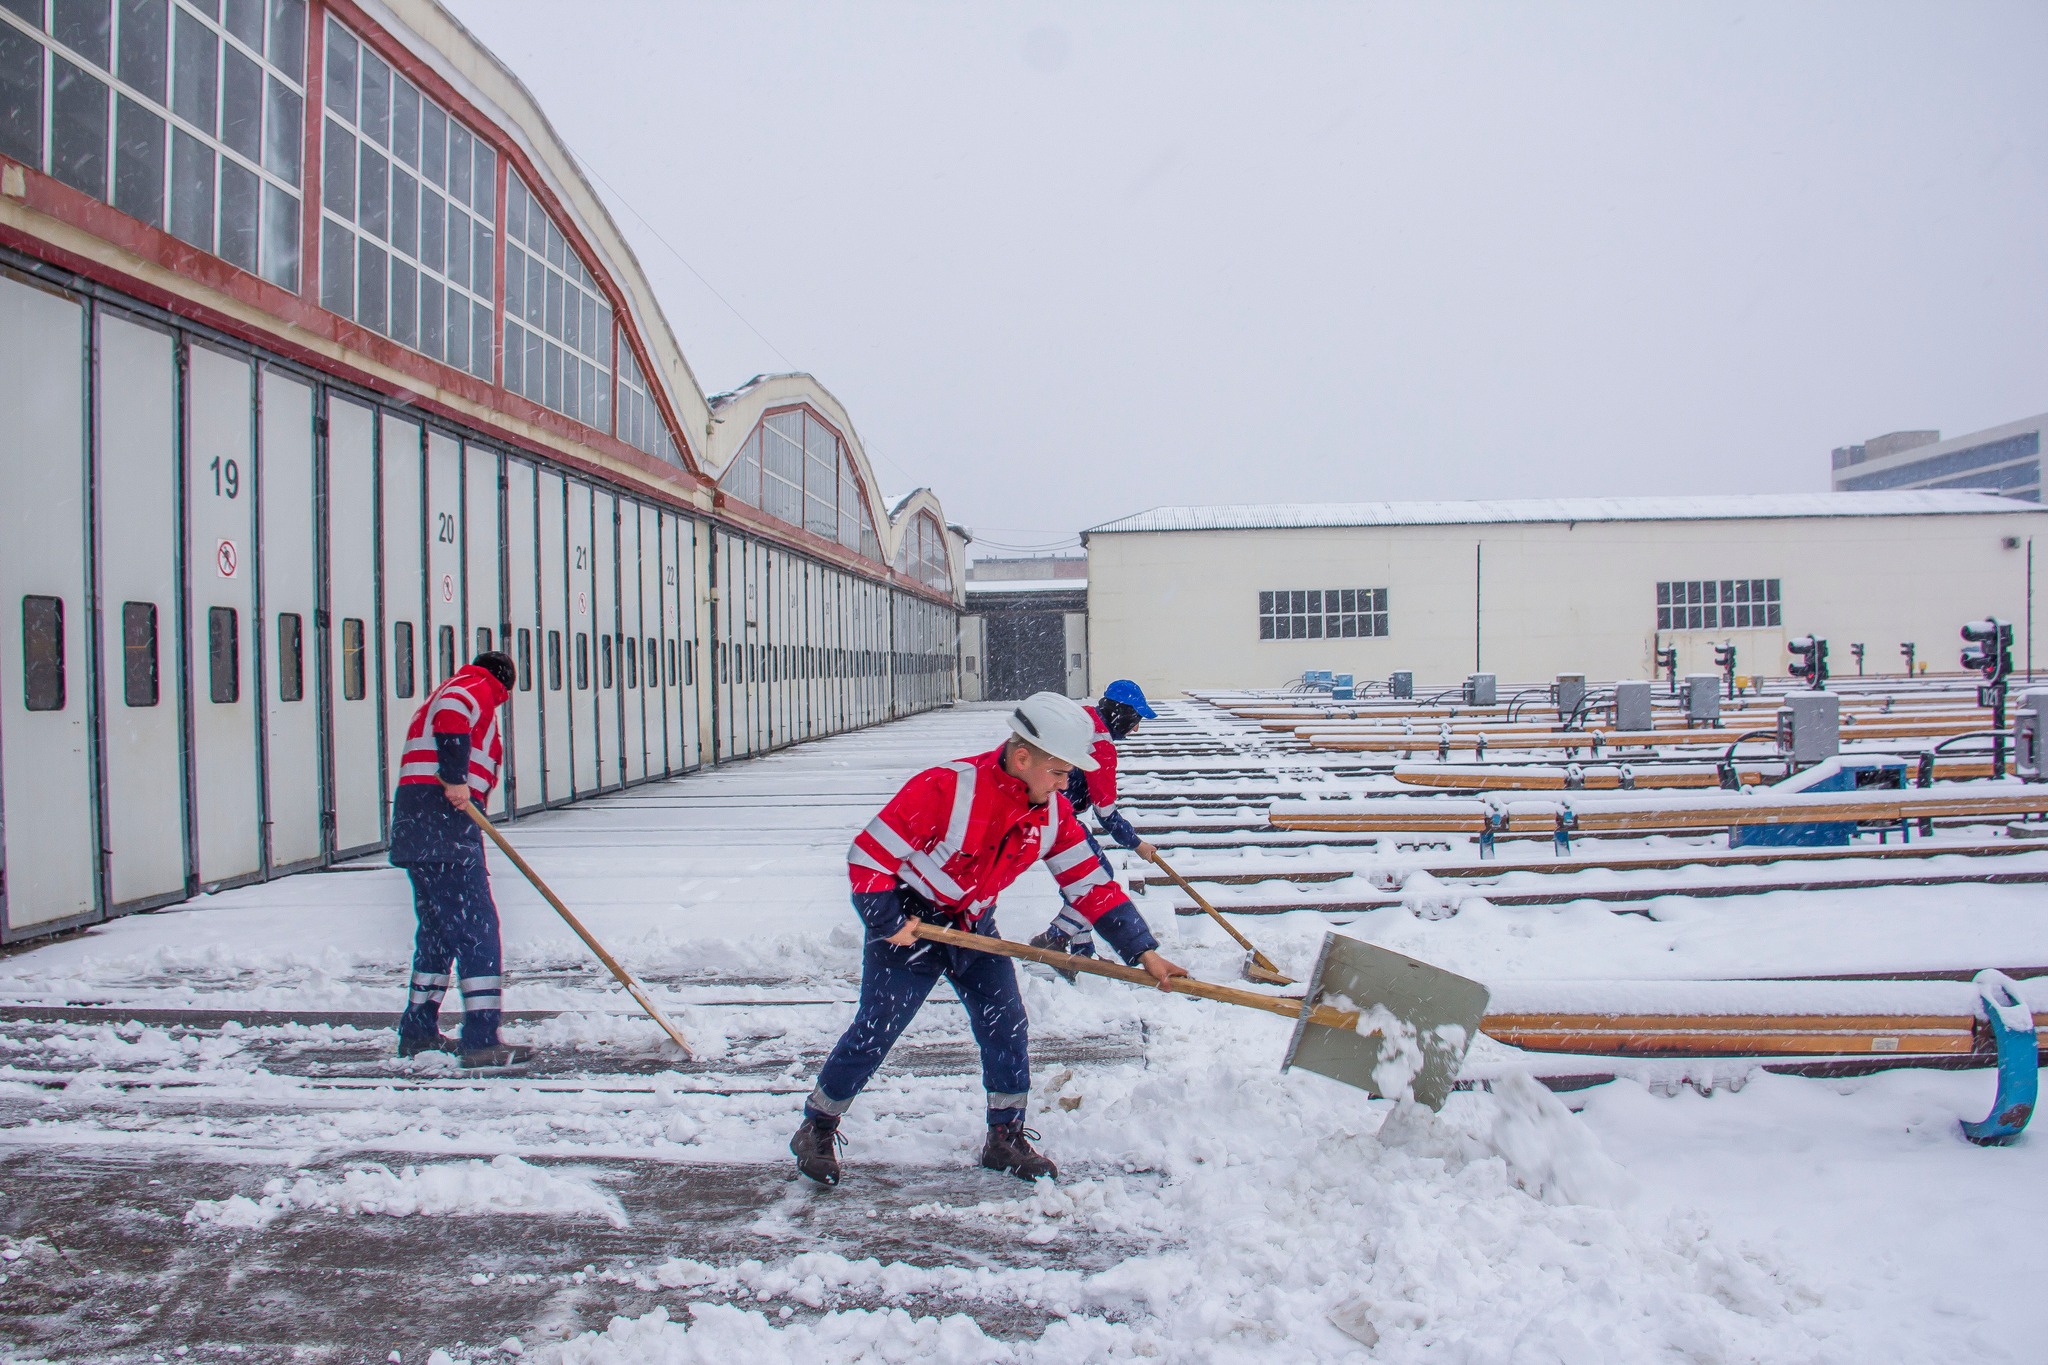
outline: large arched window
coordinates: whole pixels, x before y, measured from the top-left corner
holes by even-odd
[[[720,488],[729,496],[879,562],[883,556],[871,513],[846,447],[833,430],[806,409],[791,409],[769,414],[751,435],[720,481]]]
[[[920,511],[906,532],[899,548],[894,566],[898,572],[913,578],[938,591],[950,592],[952,584],[948,552],[943,530],[929,511]]]

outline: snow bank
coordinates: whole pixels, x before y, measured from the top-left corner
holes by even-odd
[[[419,1215],[543,1215],[557,1217],[599,1217],[621,1228],[627,1221],[617,1198],[588,1178],[529,1164],[507,1153],[488,1162],[474,1160],[422,1167],[407,1166],[396,1175],[382,1165],[363,1165],[348,1170],[338,1181],[303,1174],[290,1183],[280,1177],[267,1182],[258,1201],[238,1194],[220,1201],[198,1200],[184,1218],[189,1226],[229,1229],[261,1229],[283,1213],[304,1210],[403,1217]]]

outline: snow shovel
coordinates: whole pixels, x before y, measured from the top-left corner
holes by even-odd
[[[545,883],[529,864],[515,851],[483,813],[472,803],[464,807],[472,819],[543,897],[562,917],[641,1007],[681,1049],[687,1059],[695,1060],[694,1052],[684,1035],[659,1009],[640,985],[595,938]]]
[[[1265,984],[1284,986],[1295,984],[1294,979],[1286,976],[1232,924],[1219,912],[1155,850],[1150,859],[1190,896],[1194,902],[1233,938],[1248,954],[1242,973],[1247,979]]]
[[[1407,1096],[1438,1110],[1447,1099],[1470,1043],[1478,1035],[1489,996],[1484,985],[1380,947],[1328,934],[1304,996],[1277,996],[1190,978],[1172,978],[1168,990],[1278,1015],[1295,1021],[1295,1031],[1283,1068],[1298,1066],[1389,1099]],[[1156,989],[1154,978],[1139,969],[914,921],[917,938],[1104,976]]]

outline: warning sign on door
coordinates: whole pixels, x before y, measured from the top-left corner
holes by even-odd
[[[454,595],[454,587],[452,575],[444,574],[441,580],[441,594],[444,602],[452,602]]]
[[[238,568],[238,555],[237,548],[231,540],[222,539],[216,545],[216,564],[218,576],[231,579],[236,577]]]

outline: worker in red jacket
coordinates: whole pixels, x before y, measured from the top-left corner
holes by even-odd
[[[402,752],[390,831],[390,861],[410,873],[418,923],[409,1002],[400,1020],[399,1056],[408,1058],[424,1052],[459,1053],[464,1067],[502,1067],[524,1061],[531,1049],[507,1046],[498,1038],[501,1014],[501,949],[499,921],[487,878],[481,831],[468,814],[471,802],[487,802],[499,776],[503,748],[498,713],[516,679],[516,666],[507,654],[489,650],[432,690],[411,720]],[[451,981],[451,968],[456,972],[465,1007],[460,1040],[450,1040],[439,1033],[438,1009]]]
[[[997,936],[992,910],[1001,891],[1035,862],[1045,862],[1067,903],[1162,988],[1186,971],[1162,956],[1152,934],[1092,848],[1061,792],[1073,768],[1092,768],[1093,723],[1078,703],[1043,691],[1018,704],[1008,720],[1014,734],[994,751],[927,769],[912,778],[855,839],[848,853],[853,904],[866,929],[861,997],[855,1017],[822,1068],[791,1146],[801,1173],[826,1185],[839,1183],[838,1123],[942,974],[954,985],[980,1050],[989,1124],[981,1165],[1027,1178],[1057,1175],[1055,1164],[1032,1148],[1024,1121],[1029,1087],[1028,1026],[1011,958],[915,939],[912,921],[920,919],[973,933]]]
[[[1157,717],[1136,681],[1120,679],[1108,684],[1095,707],[1085,708],[1095,727],[1091,756],[1096,764],[1086,771],[1077,767],[1068,781],[1067,796],[1077,816],[1092,809],[1099,828],[1123,847],[1152,862],[1156,849],[1141,837],[1118,808],[1118,742],[1137,730],[1141,721]],[[1096,948],[1089,922],[1071,907],[1066,907],[1042,933],[1030,940],[1032,945],[1081,956],[1095,956]],[[1108,876],[1115,876],[1092,834],[1088,837]],[[1069,981],[1077,974],[1066,972]]]

